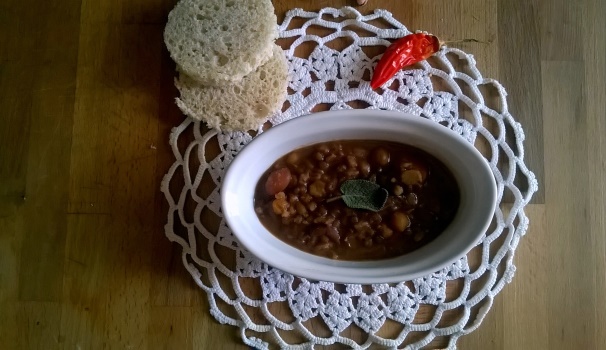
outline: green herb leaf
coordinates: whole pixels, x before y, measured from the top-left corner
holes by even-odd
[[[341,197],[348,207],[358,209],[364,209],[372,211],[379,211],[385,204],[388,197],[388,191],[377,184],[368,180],[358,179],[344,181],[341,185],[340,189],[343,195]]]

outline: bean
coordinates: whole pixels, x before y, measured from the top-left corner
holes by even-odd
[[[335,227],[331,226],[328,226],[326,230],[326,234],[328,238],[332,240],[336,243],[338,244],[340,241],[340,236],[338,231]]]
[[[299,177],[299,183],[302,185],[308,184],[306,183],[308,182],[310,175],[311,174],[307,171],[308,172],[301,173]]]
[[[371,156],[372,160],[378,165],[382,167],[390,163],[390,156],[389,152],[385,149],[381,147],[374,149]]]
[[[289,185],[290,186],[296,186],[298,182],[298,178],[297,175],[293,175],[291,172],[291,179]]]
[[[416,243],[417,242],[421,241],[424,237],[424,232],[420,231],[414,234],[413,239]]]
[[[348,169],[346,173],[346,174],[350,179],[358,176],[360,172],[356,169]]]
[[[328,225],[330,225],[335,221],[335,217],[331,215],[329,216],[327,216],[326,219],[325,223]]]
[[[368,152],[366,149],[357,147],[353,149],[353,154],[358,158],[366,158],[368,154]]]
[[[370,222],[374,224],[376,223],[380,223],[382,220],[382,218],[380,214],[378,213],[373,213],[370,218]]]
[[[309,201],[308,206],[309,211],[314,212],[316,210],[317,206],[318,205],[314,202],[310,202]]]
[[[318,216],[321,217],[325,217],[327,214],[328,213],[326,208],[323,206],[319,206],[318,209]]]
[[[316,160],[321,161],[325,160],[323,159],[325,158],[323,153],[317,152],[316,152],[314,156]]]
[[[406,200],[407,204],[411,206],[416,206],[418,202],[418,198],[416,194],[411,192],[407,195]]]
[[[358,223],[354,225],[354,227],[358,232],[365,233],[371,232],[372,230],[369,223],[365,221],[361,221],[363,222],[358,222]]]
[[[287,188],[290,183],[291,179],[291,173],[288,168],[284,167],[274,171],[269,175],[265,184],[265,189],[268,195],[272,196],[278,193],[283,191]]]
[[[316,251],[320,251],[327,250],[331,248],[332,248],[332,244],[329,242],[325,242],[327,243],[318,244],[315,248]]]
[[[305,217],[309,216],[308,215],[307,209],[301,202],[297,202],[296,205],[297,213],[302,216]]]
[[[318,180],[320,180],[322,176],[324,173],[324,171],[320,169],[315,169],[311,171],[310,178],[315,181]]]
[[[328,184],[327,188],[329,192],[333,192],[337,187],[338,181],[336,178],[333,178]]]
[[[313,199],[311,195],[306,193],[301,196],[301,201],[303,201],[305,203],[310,203]]]
[[[358,164],[359,171],[361,172],[364,177],[368,176],[371,170],[370,164],[365,160],[361,160]]]

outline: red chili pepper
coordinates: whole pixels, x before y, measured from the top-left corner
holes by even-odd
[[[421,33],[415,33],[403,37],[392,43],[387,49],[375,68],[371,82],[371,87],[375,89],[381,86],[396,74],[400,70],[404,67],[426,59],[435,53],[440,49],[440,44],[438,38],[432,35]]]

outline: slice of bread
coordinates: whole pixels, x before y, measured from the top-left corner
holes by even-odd
[[[164,33],[164,40],[173,60],[177,63],[178,69],[204,85],[223,85],[239,81],[258,67],[268,61],[272,54],[272,45],[277,36],[277,21],[271,0],[181,0],[168,15],[168,20]]]
[[[183,113],[197,120],[204,120],[210,127],[225,130],[255,130],[261,125],[275,112],[280,109],[286,96],[288,79],[288,70],[286,60],[282,49],[274,44],[272,48],[273,55],[267,63],[261,66],[257,70],[246,76],[239,82],[224,86],[205,86],[186,75],[181,73],[175,83],[180,92],[180,97],[175,99],[177,104]]]

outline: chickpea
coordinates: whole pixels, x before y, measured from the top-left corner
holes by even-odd
[[[392,236],[393,234],[393,230],[388,227],[384,224],[383,223],[380,227],[381,233],[383,238],[388,238]]]
[[[393,190],[394,195],[399,196],[403,194],[403,190],[402,186],[398,185],[396,185]]]
[[[299,154],[297,152],[293,152],[289,154],[287,158],[287,163],[292,164],[290,165],[297,163],[299,159]]]
[[[289,216],[290,216],[289,208],[290,210],[290,205],[287,200],[285,195],[284,192],[279,192],[279,193],[275,195],[275,199],[272,203],[272,208],[275,214],[279,215],[285,218]]]
[[[410,225],[410,221],[408,216],[405,213],[397,211],[399,212],[394,212],[392,215],[391,222],[391,226],[395,231],[402,232]]]
[[[317,204],[314,202],[310,202],[309,204],[308,202],[308,207],[309,211],[314,212],[317,208]]]
[[[324,182],[318,180],[311,184],[309,189],[309,193],[313,196],[319,198],[325,196],[326,192],[325,191],[325,186],[326,186]]]
[[[418,185],[422,183],[424,179],[423,180],[423,175],[420,170],[413,169],[411,170],[405,170],[401,175],[401,181],[407,185]]]

